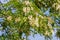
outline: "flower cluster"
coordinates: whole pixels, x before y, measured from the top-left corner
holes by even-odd
[[[31,12],[29,11],[33,10],[33,8],[30,3],[30,2],[26,0],[25,2],[24,0],[23,4],[26,6],[24,8],[23,6],[23,11],[25,14]]]
[[[38,28],[39,26],[38,20],[39,20],[36,16],[35,23],[35,24]]]
[[[60,5],[58,4],[56,8],[56,10],[60,9]]]
[[[20,17],[16,18],[15,17],[15,22],[19,22],[20,21]]]
[[[24,1],[24,4],[29,5],[30,5],[30,2],[28,1]]]
[[[33,26],[34,26],[34,23],[35,21],[32,15],[29,15],[28,17],[30,25]]]
[[[29,21],[30,25],[32,25],[38,27],[39,27],[38,18],[37,17],[34,19],[31,14],[30,16],[28,16]]]
[[[44,35],[46,36],[50,36],[53,32],[53,31],[52,29],[49,33],[49,31],[45,31]]]
[[[30,12],[30,7],[23,7],[23,12],[28,13]]]
[[[7,19],[9,21],[13,20],[12,19],[12,16],[8,16]]]

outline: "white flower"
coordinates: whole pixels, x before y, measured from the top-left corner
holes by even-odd
[[[60,0],[57,0],[58,3],[60,3]]]
[[[29,20],[29,24],[32,26],[36,25],[34,24],[35,22],[34,18],[31,20]]]
[[[52,33],[55,31],[51,30],[51,34]]]
[[[32,20],[32,15],[29,15],[28,18],[30,20]]]
[[[35,24],[38,28],[39,27],[38,20],[37,16],[35,20]]]
[[[25,7],[23,7],[23,12],[25,12],[26,14],[27,8]]]
[[[35,20],[32,15],[29,15],[28,17],[30,25],[39,27],[38,18],[37,16]]]
[[[16,18],[15,17],[15,22],[19,22],[20,21],[20,17]]]
[[[56,10],[60,9],[60,5],[57,5]]]
[[[31,12],[30,11],[30,7],[27,7],[27,13]]]
[[[57,3],[55,3],[51,6],[54,7],[55,7]]]
[[[30,12],[30,7],[23,7],[23,12],[28,13]]]
[[[36,16],[38,16],[38,12],[35,12]]]
[[[48,25],[49,27],[53,27],[52,26],[49,22]]]
[[[51,34],[47,31],[46,30],[45,35],[49,35],[48,36]]]
[[[8,20],[12,20],[12,16],[8,16],[7,19]]]
[[[32,27],[33,26],[35,25],[35,20],[32,16],[31,14],[29,17],[28,15],[29,23]]]
[[[27,5],[29,5],[31,3],[28,1],[23,2]]]

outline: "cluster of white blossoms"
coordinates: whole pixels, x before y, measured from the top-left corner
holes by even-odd
[[[35,23],[35,24],[38,28],[39,26],[38,20],[39,20],[36,16]]]
[[[33,16],[31,15],[29,15],[28,18],[30,20],[32,20]]]
[[[52,35],[54,32],[53,28],[51,31]]]
[[[53,30],[49,31],[51,32],[45,31],[44,35],[49,36],[53,33]]]
[[[8,16],[7,19],[9,21],[13,20],[12,19],[12,16]]]
[[[45,30],[44,36],[45,35],[50,36],[52,33],[53,35],[54,29],[53,31],[52,27],[50,23],[49,22],[47,27],[45,27],[46,32]],[[49,30],[49,31],[48,32],[48,30]]]
[[[33,11],[33,7],[30,6],[30,5],[31,5],[29,1],[24,1],[23,5],[24,3],[26,6],[27,7],[23,7],[23,12],[25,13],[29,13],[32,9]],[[29,5],[29,6],[28,6],[28,5]]]
[[[56,10],[60,9],[60,3],[58,6],[57,4]]]
[[[38,18],[37,17],[34,19],[31,14],[30,16],[28,16],[29,21],[30,25],[34,26],[35,25],[37,27],[39,27]]]
[[[34,23],[35,21],[32,15],[29,15],[28,17],[30,25],[33,26],[34,26]]]
[[[54,3],[52,6],[52,7],[56,7],[57,3]]]
[[[30,2],[28,1],[24,1],[24,4],[29,5],[30,5]]]
[[[58,3],[60,3],[60,0],[57,0]]]
[[[55,10],[59,10],[60,8],[60,4],[56,3],[55,3],[51,6],[57,9]]]
[[[19,22],[21,20],[19,16],[18,18],[15,18],[15,22]]]
[[[49,22],[48,24],[49,28],[52,28],[52,26]]]
[[[30,7],[23,7],[23,12],[28,13],[30,12]]]
[[[43,34],[48,35],[49,35],[48,31],[47,31]]]
[[[29,13],[32,9],[33,11],[33,7],[23,7],[23,12],[25,13]]]

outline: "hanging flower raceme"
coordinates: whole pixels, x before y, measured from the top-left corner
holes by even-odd
[[[58,4],[56,8],[56,10],[59,10],[60,9],[60,5]]]
[[[38,17],[37,16],[35,20],[35,24],[38,28],[39,26],[38,20],[39,21]]]
[[[8,16],[7,19],[9,21],[13,20],[12,19],[12,16]]]
[[[24,1],[25,6],[26,5],[30,5],[30,2],[28,1]]]
[[[26,0],[26,1],[23,2],[23,5],[25,5],[25,7],[23,7],[23,12],[25,13],[29,13],[32,9],[33,11],[33,8],[30,3],[30,2]]]
[[[34,24],[35,22],[35,20],[32,15],[29,15],[28,17],[29,21],[29,24],[32,26],[36,25]]]
[[[25,13],[29,13],[31,9],[29,8],[31,7],[23,7],[23,12]]]
[[[30,25],[35,25],[33,26],[39,27],[39,25],[38,21],[39,21],[38,17],[35,18],[31,15],[28,16],[28,17]]]
[[[15,22],[19,22],[21,20],[19,16],[18,18],[15,18]]]

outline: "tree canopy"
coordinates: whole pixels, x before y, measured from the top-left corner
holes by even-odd
[[[36,33],[35,31],[37,31],[39,34],[49,37],[52,36],[53,33],[53,30],[54,28],[59,28],[60,25],[60,0],[9,0],[9,2],[5,3],[0,2],[0,19],[2,19],[3,21],[0,21],[0,23],[2,27],[0,29],[1,30],[4,31],[5,30],[6,33],[5,33],[5,35],[4,34],[1,36],[2,40],[3,40],[7,38],[7,40],[10,39],[10,40],[25,40],[21,38],[22,34],[25,33],[27,37],[30,35],[30,33],[32,31],[31,28],[34,29],[34,33]],[[49,11],[49,15],[44,13],[46,13],[46,11]],[[47,13],[48,13],[48,12]],[[27,40],[27,39],[26,39]]]

